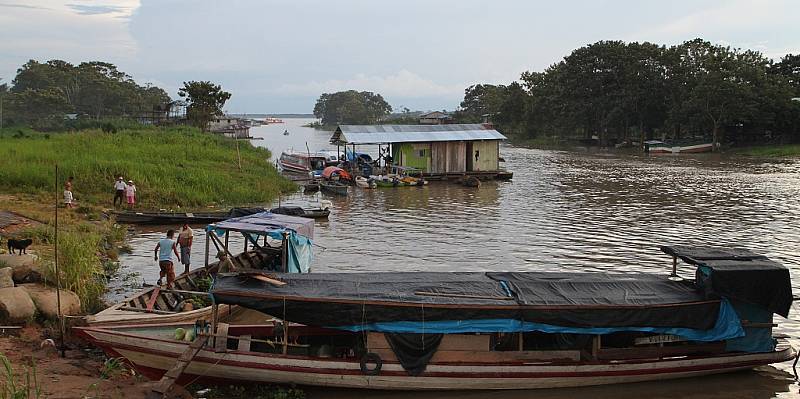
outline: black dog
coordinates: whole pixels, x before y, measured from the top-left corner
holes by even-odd
[[[24,253],[27,254],[26,250],[32,243],[32,239],[23,239],[19,240],[15,239],[8,239],[7,245],[8,247],[8,251],[12,254],[14,254],[15,249],[18,250],[20,256]]]

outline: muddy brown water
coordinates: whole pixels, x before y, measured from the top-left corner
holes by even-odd
[[[581,153],[534,150],[505,145],[500,149],[508,168],[516,174],[511,182],[487,182],[477,189],[435,182],[423,188],[393,188],[355,191],[348,197],[323,197],[335,203],[329,221],[316,223],[314,271],[560,271],[669,273],[672,259],[657,250],[660,244],[683,244],[745,246],[779,261],[790,268],[795,292],[800,293],[800,172],[800,159],[761,159],[720,155],[656,156]],[[797,397],[799,388],[791,375],[791,362],[749,372],[692,379],[567,390],[490,393],[430,393],[414,397],[447,398],[567,398],[572,397],[633,398],[637,397],[740,398]],[[137,273],[134,278],[116,281],[108,299],[115,300],[131,292],[143,280],[152,284],[157,278],[157,268],[152,259],[153,246],[166,227],[137,230],[130,240],[134,252],[121,257],[122,275]],[[304,149],[307,141],[312,152],[327,147],[328,133],[299,126],[309,121],[288,119],[286,125],[274,125],[253,129],[253,135],[267,138],[253,143],[271,148],[277,156],[286,148]],[[777,316],[778,332],[790,335],[796,346],[800,342],[800,311],[794,306],[789,320]],[[350,391],[309,390],[310,396],[346,398],[364,395]],[[192,253],[194,265],[202,266],[204,243],[199,233]],[[402,398],[409,394],[370,392],[369,397]],[[281,201],[300,202],[315,198],[296,194]],[[694,270],[684,266],[681,274],[691,277]],[[234,240],[234,249],[241,250],[242,241]],[[289,129],[290,136],[282,136],[283,129]]]

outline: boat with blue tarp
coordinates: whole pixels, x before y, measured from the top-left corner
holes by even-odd
[[[516,272],[430,272],[275,274],[261,280],[238,274],[218,274],[211,292],[215,303],[245,307],[281,318],[278,322],[254,325],[235,325],[212,321],[207,347],[201,349],[177,381],[181,383],[202,377],[205,381],[275,383],[354,388],[408,390],[523,389],[584,386],[669,379],[729,372],[790,360],[797,354],[785,339],[772,336],[773,313],[786,317],[793,298],[788,270],[780,264],[748,250],[707,247],[666,246],[661,249],[673,257],[673,275]],[[151,378],[160,378],[190,345],[171,337],[176,325],[80,328],[80,334],[113,356],[125,356],[138,371]],[[676,278],[679,259],[695,268],[696,277]]]

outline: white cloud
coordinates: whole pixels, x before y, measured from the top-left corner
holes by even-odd
[[[358,74],[348,79],[332,79],[321,82],[315,81],[298,84],[284,84],[271,91],[278,94],[301,95],[318,95],[325,92],[333,92],[347,90],[371,91],[387,96],[406,98],[432,97],[436,96],[443,97],[460,96],[466,86],[464,84],[446,85],[440,84],[404,69],[395,74],[386,76],[370,76],[363,74]]]
[[[17,68],[29,59],[44,61],[52,59],[62,59],[69,62],[78,62],[90,60],[104,60],[115,62],[134,58],[138,50],[137,44],[128,31],[128,21],[140,4],[140,0],[116,0],[112,6],[84,0],[63,1],[51,0],[27,1],[11,1],[0,2],[0,26],[2,26],[3,38],[0,42],[0,76],[10,78],[14,75]]]

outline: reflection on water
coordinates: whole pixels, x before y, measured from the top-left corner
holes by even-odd
[[[797,222],[800,215],[800,162],[709,156],[640,156],[582,154],[524,149],[505,146],[500,151],[515,175],[511,182],[489,182],[476,189],[434,182],[425,187],[354,190],[350,198],[330,197],[335,207],[328,222],[317,223],[314,271],[422,271],[540,270],[653,272],[668,274],[672,260],[658,251],[658,245],[675,243],[710,245],[745,246],[782,262],[790,268],[795,289],[800,285],[800,235]],[[691,380],[581,389],[535,392],[430,394],[432,398],[464,397],[545,398],[588,397],[631,398],[635,397],[744,398],[793,397],[799,389],[786,376],[792,365],[786,362],[774,368],[768,367],[756,373],[742,373]],[[312,151],[328,147],[328,134],[299,126],[308,120],[287,120],[288,125],[273,125],[254,129],[252,134],[266,138],[253,143],[271,148],[275,158],[286,148],[304,149],[307,141]],[[157,268],[151,257],[154,244],[163,228],[150,233],[142,232],[131,240],[134,252],[121,258],[125,270],[137,270],[146,281],[153,283],[157,278]],[[800,324],[780,318],[778,331],[790,335],[796,344],[800,344]],[[199,234],[193,251],[194,265],[202,265],[204,238]],[[345,391],[327,394],[353,398],[356,394]],[[408,394],[383,394],[379,396],[400,398]],[[130,290],[122,286],[116,297]],[[797,309],[792,310],[791,318],[798,319]],[[283,129],[289,129],[291,136],[282,136]],[[684,273],[690,277],[694,272],[685,267]],[[235,248],[241,248],[241,241],[234,241]]]

